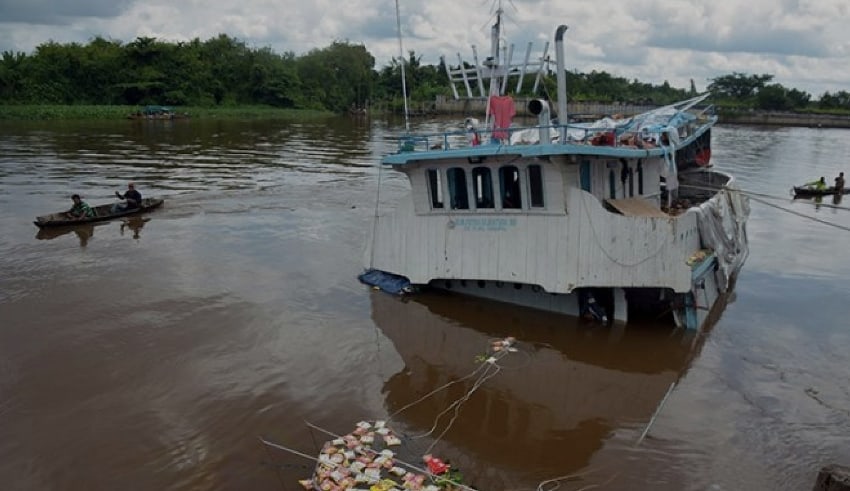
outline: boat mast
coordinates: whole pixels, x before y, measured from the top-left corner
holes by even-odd
[[[500,81],[501,70],[500,55],[501,19],[503,12],[501,0],[498,0],[496,12],[496,21],[491,30],[491,45],[490,56],[484,63],[489,64],[490,72],[490,83],[486,107],[485,126],[489,128],[491,124],[490,99],[495,96],[501,95],[501,86],[503,85]]]
[[[399,1],[395,0],[395,4],[397,25],[398,40],[401,71],[404,107],[405,125],[406,132],[409,132],[409,112],[406,86],[405,63],[405,59],[403,50],[400,17]]]

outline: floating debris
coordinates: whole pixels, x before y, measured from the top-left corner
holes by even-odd
[[[415,465],[400,459],[395,449],[402,446],[402,439],[389,425],[387,420],[359,421],[350,433],[340,436],[308,423],[310,427],[332,436],[331,440],[325,442],[317,457],[313,457],[298,451],[261,439],[264,444],[315,461],[316,465],[312,477],[298,481],[306,490],[313,491],[477,491],[464,484],[462,474],[448,462],[432,454],[431,450],[451,426],[453,419],[429,447],[422,457],[423,466]],[[480,385],[499,372],[498,360],[517,351],[515,338],[509,337],[491,341],[486,353],[475,358],[481,365],[465,378],[478,375],[470,390],[462,397],[450,405],[449,409],[454,408],[456,416],[460,406]],[[405,407],[390,418],[452,384],[452,382]],[[445,409],[437,418],[444,414]]]

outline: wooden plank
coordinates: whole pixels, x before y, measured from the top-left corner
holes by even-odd
[[[669,218],[670,216],[665,213],[650,201],[642,198],[627,198],[625,199],[606,199],[605,202],[613,207],[623,215],[632,217],[637,216],[648,217]]]

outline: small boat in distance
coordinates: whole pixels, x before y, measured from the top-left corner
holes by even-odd
[[[807,198],[820,196],[839,195],[850,194],[850,188],[843,188],[840,192],[836,192],[836,187],[828,187],[820,189],[804,185],[805,186],[793,186],[792,191],[795,198]]]
[[[185,119],[189,117],[188,113],[181,113],[177,112],[172,108],[168,106],[152,105],[148,105],[128,115],[128,119],[141,120],[162,120]]]
[[[68,226],[99,222],[111,220],[115,218],[133,215],[153,210],[161,206],[165,200],[158,198],[144,198],[140,207],[128,209],[118,209],[113,211],[114,204],[107,204],[91,207],[95,215],[91,217],[75,218],[70,218],[65,210],[37,217],[34,224],[40,228]]]
[[[676,326],[699,330],[715,307],[721,308],[748,254],[746,225],[750,204],[733,177],[710,166],[711,129],[717,120],[712,107],[703,105],[708,93],[628,118],[606,118],[590,123],[569,123],[563,43],[567,26],[558,27],[555,37],[557,68],[557,114],[553,119],[547,100],[531,99],[527,110],[538,118],[536,124],[525,128],[512,125],[516,104],[506,93],[505,77],[514,72],[509,61],[500,61],[498,18],[492,32],[492,53],[479,72],[489,71],[490,88],[485,122],[479,127],[471,117],[457,130],[436,134],[403,134],[396,153],[385,155],[381,164],[405,174],[410,181],[411,195],[390,213],[376,211],[361,281],[392,293],[403,293],[429,287],[593,319],[606,323],[640,317],[671,319]]]

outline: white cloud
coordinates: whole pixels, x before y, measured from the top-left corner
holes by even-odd
[[[528,41],[535,41],[535,56],[561,23],[569,26],[565,43],[568,67],[579,71],[604,70],[614,75],[658,84],[666,80],[676,87],[687,87],[692,78],[701,89],[714,77],[734,72],[775,74],[774,82],[811,92],[815,98],[825,91],[850,90],[850,77],[842,67],[850,65],[850,38],[844,34],[850,18],[850,7],[845,0],[717,0],[709,4],[701,0],[633,0],[629,2],[567,2],[559,0],[516,0],[502,3],[505,10],[504,36],[516,45],[515,57],[523,55]],[[0,51],[31,51],[42,42],[86,42],[96,35],[128,42],[142,35],[174,41],[212,38],[223,32],[258,47],[268,46],[278,52],[292,51],[298,55],[338,40],[364,44],[382,66],[399,55],[394,0],[318,0],[311,2],[288,0],[83,0],[72,2],[53,0],[0,0]],[[441,54],[454,64],[458,53],[471,60],[471,45],[475,44],[482,58],[489,52],[489,31],[495,0],[432,0],[428,2],[399,0],[405,51],[414,50],[424,63],[437,63]]]

